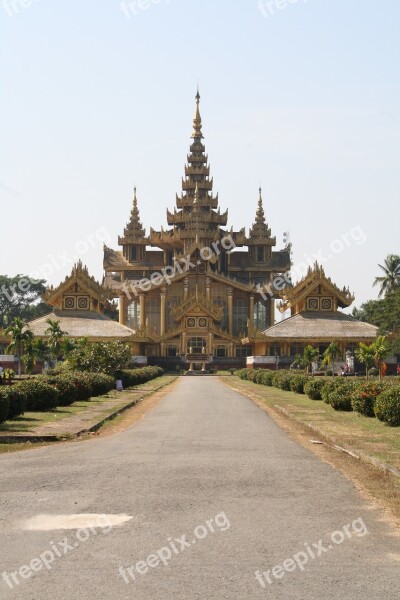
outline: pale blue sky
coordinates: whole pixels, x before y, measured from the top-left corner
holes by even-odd
[[[57,285],[70,271],[72,259],[78,254],[97,278],[102,278],[102,238],[114,248],[130,213],[133,187],[137,185],[142,220],[146,228],[166,226],[165,207],[173,208],[189,146],[196,85],[200,83],[203,131],[222,211],[229,207],[229,224],[236,228],[251,226],[261,181],[267,218],[280,247],[284,230],[290,229],[295,265],[311,254],[324,256],[326,272],[341,286],[349,285],[356,295],[356,305],[378,294],[372,284],[379,263],[390,252],[399,253],[400,181],[400,145],[399,126],[400,2],[396,0],[302,0],[263,2],[265,17],[255,0],[140,0],[149,7],[140,10],[140,2],[126,2],[127,17],[118,0],[0,0],[2,93],[0,104],[2,138],[0,164],[1,234],[0,273],[37,272],[47,263],[50,282]]]

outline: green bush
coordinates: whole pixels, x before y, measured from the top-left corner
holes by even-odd
[[[321,390],[321,396],[324,401],[332,406],[335,410],[352,411],[351,398],[352,392],[358,384],[354,382],[350,382],[347,378],[336,378],[325,382],[325,384]]]
[[[264,382],[262,381],[264,374],[264,370],[262,369],[260,369],[256,371],[256,374],[254,378],[254,382],[258,384],[262,384]]]
[[[321,393],[323,388],[325,384],[325,380],[319,379],[309,378],[304,387],[304,392],[310,399],[315,400],[321,400],[322,398]]]
[[[392,426],[400,426],[400,385],[395,385],[387,389],[377,396],[374,409],[376,417],[381,421],[385,422]]]
[[[27,404],[27,398],[26,393],[22,390],[18,384],[12,386],[8,386],[0,389],[0,393],[3,397],[8,399],[9,405],[7,417],[6,421],[7,420],[13,419],[21,415],[25,412]]]
[[[290,391],[291,390],[290,383],[293,376],[289,371],[285,370],[280,370],[275,373],[273,378],[272,380],[273,386],[286,391]]]
[[[4,389],[0,389],[0,424],[6,421],[8,417],[9,413],[9,409],[10,403],[7,393],[3,393]],[[7,392],[7,390],[4,391]]]
[[[235,375],[244,380],[248,379],[247,378],[247,374],[249,370],[246,368],[242,368],[244,369],[237,370],[235,373]]]
[[[309,378],[307,375],[303,374],[296,374],[291,376],[290,385],[290,389],[294,392],[300,394],[304,394],[304,388]]]
[[[76,401],[88,401],[93,394],[92,386],[86,372],[71,371],[64,374],[63,379],[70,381],[74,386],[77,392],[77,396]]]
[[[259,371],[259,369],[248,369],[247,378],[247,380],[252,382],[256,382],[256,378]]]
[[[275,374],[275,372],[271,370],[267,369],[266,368],[262,374],[262,384],[266,386],[272,387],[273,383],[273,378]]]
[[[70,377],[66,377],[62,375],[57,375],[59,376],[45,378],[47,383],[48,383],[56,389],[58,393],[58,406],[68,406],[72,404],[78,400],[78,390],[74,382]]]
[[[94,397],[106,394],[114,388],[114,378],[108,375],[100,373],[91,373],[89,372],[84,374],[86,378],[89,382],[92,388],[92,395]]]
[[[375,416],[374,408],[376,397],[380,394],[387,388],[387,384],[382,382],[373,382],[375,383],[366,382],[358,384],[351,394],[351,402],[354,411],[365,416],[371,417]]]
[[[14,387],[18,387],[26,393],[27,402],[26,409],[28,411],[48,411],[58,406],[58,392],[55,387],[46,383],[45,378],[37,377],[20,383],[19,383]]]
[[[123,384],[124,388],[126,388],[142,384],[157,377],[161,376],[164,372],[161,367],[153,366],[144,367],[135,369],[124,369],[118,372],[119,377],[115,377],[122,379]]]
[[[379,370],[377,368],[373,367],[368,370],[368,375],[371,376],[375,376],[375,377],[379,375]]]

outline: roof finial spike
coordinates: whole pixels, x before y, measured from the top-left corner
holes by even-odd
[[[197,86],[197,92],[195,97],[196,99],[196,104],[195,113],[193,121],[193,129],[192,138],[203,138],[202,131],[201,132],[202,127],[202,123],[199,109],[200,97],[199,89]]]

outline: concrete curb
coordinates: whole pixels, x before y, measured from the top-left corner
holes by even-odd
[[[111,420],[137,404],[144,399],[160,390],[166,386],[174,382],[175,378],[170,381],[165,383],[155,390],[151,390],[121,406],[107,416],[96,422],[89,427],[73,433],[66,432],[62,434],[54,435],[20,435],[0,436],[0,443],[10,444],[15,443],[25,443],[30,442],[34,443],[47,442],[54,442],[65,441],[75,439],[85,434],[95,432],[103,426],[107,421]],[[135,388],[131,388],[133,392]]]
[[[361,461],[371,465],[380,470],[400,478],[400,472],[394,467],[370,456],[367,454],[347,446],[342,445],[342,448],[337,446],[338,442],[335,438],[324,432],[318,427],[304,421],[292,414],[287,410],[285,408],[278,405],[274,405],[275,410],[276,409],[287,417],[295,421],[307,429],[317,434],[329,442],[332,448],[346,451],[349,455],[351,454],[361,460]],[[240,393],[241,393],[253,401],[256,399],[263,402],[262,398],[258,398],[250,392],[250,394],[246,394],[243,390],[230,386],[231,388]],[[266,409],[270,407],[265,403],[264,404]],[[269,415],[271,413],[267,410],[266,411]],[[253,397],[250,396],[251,393]]]

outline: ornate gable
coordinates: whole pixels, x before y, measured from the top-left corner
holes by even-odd
[[[282,295],[283,299],[279,307],[279,311],[283,312],[290,308],[293,316],[305,311],[335,311],[339,308],[346,308],[350,306],[355,299],[348,288],[339,289],[330,278],[326,277],[323,267],[315,263],[314,268],[310,267],[307,274],[297,285],[285,291]]]
[[[74,266],[70,275],[56,288],[51,287],[46,290],[43,299],[46,303],[60,310],[89,311],[103,313],[105,305],[110,297],[109,292],[103,287],[92,277],[89,274],[86,266],[83,266],[82,262],[78,261]]]

